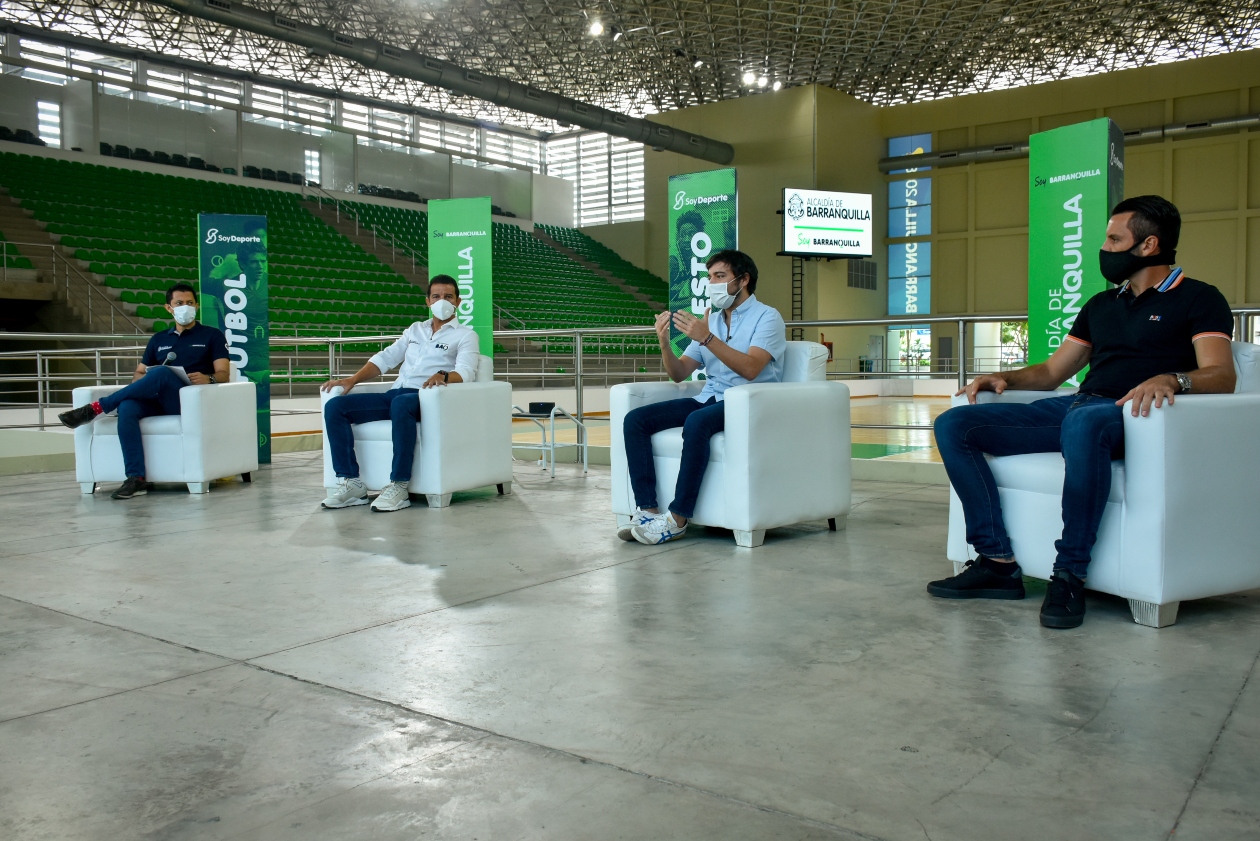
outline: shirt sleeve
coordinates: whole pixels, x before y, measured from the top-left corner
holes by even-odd
[[[225,334],[220,330],[212,328],[213,332],[210,342],[211,360],[229,359],[229,354]]]
[[[469,330],[461,340],[457,353],[454,370],[464,382],[474,382],[476,378],[477,368],[479,361],[479,338],[475,331]]]
[[[683,356],[694,360],[703,366],[704,364],[703,349],[698,341],[692,340],[684,351]]]
[[[1193,342],[1202,338],[1213,337],[1231,340],[1234,326],[1233,315],[1227,301],[1221,292],[1214,286],[1206,285],[1190,306],[1188,322]]]
[[[786,330],[784,321],[780,313],[773,308],[767,308],[754,330],[753,336],[750,342],[750,347],[758,347],[769,353],[774,360],[781,359],[786,350]]]
[[[141,363],[147,367],[159,364],[156,353],[156,347],[160,339],[161,333],[156,333],[149,340],[142,356]]]
[[[407,347],[410,342],[408,335],[410,327],[393,344],[372,356],[369,361],[373,364],[384,374],[401,364],[405,360]]]
[[[1078,314],[1065,340],[1090,348],[1093,348],[1090,326],[1090,312],[1099,295],[1096,295],[1088,301]],[[1099,294],[1100,295],[1110,294],[1107,290]]]

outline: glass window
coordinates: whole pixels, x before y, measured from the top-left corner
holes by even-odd
[[[40,101],[37,104],[38,135],[49,147],[61,148],[61,119],[59,103]]]

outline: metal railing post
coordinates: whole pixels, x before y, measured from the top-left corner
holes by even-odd
[[[966,326],[967,322],[963,319],[959,319],[958,324],[959,333],[958,348],[958,378],[959,390],[965,389],[967,382],[967,367],[966,362],[967,358],[966,341]]]
[[[37,411],[39,428],[43,430],[45,426],[44,409],[45,385],[43,377],[44,366],[43,361],[43,355],[37,351],[36,356]]]
[[[101,367],[101,353],[98,348],[95,352],[95,358],[96,386],[102,386]]]
[[[329,380],[336,379],[335,368],[335,343],[329,340],[328,348]]]
[[[575,404],[575,415],[580,423],[584,423],[583,382],[583,334],[579,331],[574,331],[574,342],[575,362],[574,366],[576,399]],[[580,425],[576,433],[580,445],[585,443],[585,431]]]

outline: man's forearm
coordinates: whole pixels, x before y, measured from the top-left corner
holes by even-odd
[[[707,347],[715,356],[737,374],[746,380],[752,381],[760,374],[762,367],[750,355],[737,351],[715,336],[713,336]]]
[[[357,372],[349,378],[355,386],[362,382],[380,376],[382,372],[374,363],[368,362]]]
[[[1236,375],[1232,365],[1226,366],[1221,365],[1204,367],[1188,372],[1192,382],[1191,393],[1232,393],[1236,384]]]
[[[675,355],[671,345],[667,339],[662,339],[659,341],[663,367],[670,378],[675,382],[679,382],[687,377],[688,373],[684,368],[681,359]]]
[[[1010,389],[1039,391],[1056,389],[1067,378],[1059,378],[1043,363],[1007,372],[1003,372],[999,375],[1005,380]]]

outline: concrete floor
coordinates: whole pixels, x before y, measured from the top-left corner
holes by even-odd
[[[658,549],[622,543],[612,534],[606,468],[583,478],[567,465],[553,482],[532,466],[518,467],[515,495],[461,494],[449,510],[412,509],[390,515],[320,511],[319,453],[283,455],[251,485],[223,484],[201,498],[174,489],[124,503],[80,496],[69,474],[13,477],[0,490],[0,839],[735,839],[1166,839],[1260,839],[1260,591],[1183,604],[1177,626],[1159,631],[1133,625],[1121,600],[1093,596],[1087,623],[1076,632],[1050,632],[1038,626],[1039,587],[1025,602],[972,604],[932,600],[922,585],[950,570],[944,558],[946,488],[858,482],[848,531],[829,534],[822,523],[772,531],[761,549],[739,550],[728,535],[706,532]]]

